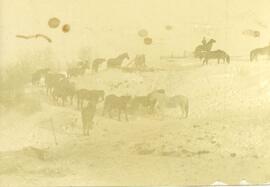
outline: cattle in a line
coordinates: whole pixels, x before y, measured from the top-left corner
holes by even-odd
[[[124,113],[126,121],[128,121],[128,106],[132,98],[130,97],[132,96],[117,96],[113,94],[106,96],[104,103],[103,116],[108,113],[111,119],[113,116],[112,112],[115,111],[119,112],[118,113],[118,120],[121,121],[121,116],[122,112]]]
[[[102,90],[90,90],[83,88],[84,89],[80,89],[76,91],[77,101],[77,107],[79,108],[83,108],[83,105],[85,100],[89,101],[94,100],[103,101],[105,96],[105,92]]]
[[[130,96],[118,96],[113,94],[105,96],[105,92],[102,90],[91,90],[84,88],[77,90],[75,83],[70,81],[70,78],[78,75],[74,68],[70,68],[65,74],[58,72],[50,72],[49,69],[41,69],[34,73],[39,74],[45,75],[45,83],[47,94],[51,96],[58,105],[60,99],[62,105],[64,106],[69,99],[71,105],[72,105],[74,96],[76,96],[77,106],[79,109],[84,110],[88,108],[94,111],[96,110],[96,105],[104,100],[103,109],[103,115],[109,115],[112,119],[115,111],[118,115],[118,120],[121,121],[121,116],[124,112],[124,116],[127,122],[128,120],[128,115],[130,110],[135,113],[141,110],[141,109],[145,109],[147,114],[154,114],[158,108],[166,108],[170,107],[174,104],[180,107],[184,116],[187,117],[188,115],[188,100],[183,98],[179,95],[172,97],[166,96],[164,89],[155,90],[146,95],[140,96],[134,96],[133,98]],[[120,68],[124,59],[129,59],[128,53],[124,53],[116,58],[107,60],[107,64],[109,68]],[[136,63],[135,64],[136,68],[141,68],[145,67],[145,55],[137,55],[135,59]],[[88,63],[83,62],[76,67],[84,71],[90,67]],[[96,59],[97,64],[101,63],[106,62],[105,59],[99,58],[101,59]],[[93,63],[92,70],[98,72],[98,68]],[[83,106],[85,101],[89,101],[87,107]],[[34,80],[35,76],[34,75],[32,81]],[[37,76],[37,80],[40,78]],[[95,103],[95,106],[92,104]]]
[[[98,101],[97,97],[96,99],[93,99],[88,102],[87,106],[83,108],[81,112],[81,116],[83,128],[83,135],[88,136],[89,136],[89,130],[92,129],[94,122],[93,120],[96,113],[96,106],[98,102]]]

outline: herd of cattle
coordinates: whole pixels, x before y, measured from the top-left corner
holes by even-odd
[[[96,113],[97,104],[103,102],[103,116],[107,115],[111,118],[113,117],[115,110],[118,114],[118,119],[120,122],[122,112],[125,116],[125,118],[128,122],[128,113],[134,114],[140,111],[146,112],[148,114],[157,114],[157,112],[163,113],[165,108],[180,108],[179,115],[181,117],[187,118],[188,116],[189,107],[188,98],[182,95],[176,95],[171,97],[167,96],[164,89],[154,90],[148,94],[143,96],[135,96],[125,95],[119,96],[112,94],[107,93],[103,90],[91,90],[84,88],[76,90],[75,82],[71,81],[71,77],[76,73],[80,73],[81,72],[67,70],[67,74],[51,72],[49,68],[41,69],[32,74],[32,84],[37,86],[43,77],[45,85],[47,94],[49,96],[58,104],[60,99],[62,105],[64,106],[68,100],[72,106],[75,97],[77,102],[77,107],[81,112],[83,127],[83,135],[89,135],[89,129],[93,123],[93,119]],[[87,100],[88,104],[84,105]],[[80,70],[84,70],[81,67]]]

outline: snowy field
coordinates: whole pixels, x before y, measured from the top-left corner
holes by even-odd
[[[165,110],[165,117],[156,116],[130,115],[130,122],[120,121],[101,116],[103,104],[99,104],[94,126],[89,137],[82,136],[82,129],[80,113],[75,104],[64,107],[56,105],[46,94],[44,88],[39,88],[28,85],[26,90],[42,102],[42,110],[30,116],[24,116],[11,111],[2,111],[0,138],[0,185],[15,185],[19,184],[27,186],[101,185],[117,186],[122,185],[191,185],[202,184],[209,185],[217,181],[221,181],[227,184],[237,184],[244,180],[252,184],[262,181],[266,183],[270,181],[270,114],[270,61],[262,61],[251,63],[246,60],[232,60],[230,64],[218,64],[214,61],[210,61],[209,65],[203,66],[197,61],[191,60],[175,62],[158,62],[159,67],[164,71],[137,73],[125,73],[118,70],[106,70],[94,75],[88,73],[82,77],[74,78],[77,88],[102,89],[108,94],[113,93],[118,95],[129,94],[133,96],[138,95],[145,95],[154,89],[165,89],[167,95],[183,94],[189,98],[190,106],[190,116],[186,119],[179,119],[180,111],[176,109]],[[259,173],[262,178],[258,179]]]

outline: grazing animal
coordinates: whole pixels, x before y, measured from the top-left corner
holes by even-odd
[[[81,89],[76,92],[77,100],[77,107],[79,108],[83,108],[83,106],[84,100],[88,100],[89,101],[94,99],[94,100],[98,99],[96,100],[100,101],[100,98],[103,102],[105,96],[105,92],[102,90],[91,90],[85,89]]]
[[[256,62],[258,58],[258,56],[267,55],[269,58],[270,56],[270,45],[266,47],[253,49],[250,53],[250,60],[251,62],[255,60]]]
[[[61,80],[66,78],[66,75],[59,73],[48,73],[47,75],[46,73],[45,80],[45,84],[47,92],[47,94],[51,94],[53,90],[57,85],[59,82]]]
[[[118,120],[121,121],[121,113],[124,112],[126,120],[127,122],[128,120],[128,116],[127,111],[128,105],[131,100],[131,96],[124,96],[108,95],[105,99],[103,112],[103,116],[108,113],[111,119],[112,117],[112,112],[113,110],[117,110],[118,112]]]
[[[177,95],[170,97],[166,96],[165,94],[159,93],[155,92],[157,93],[154,93],[150,96],[152,100],[156,100],[155,109],[159,109],[162,111],[166,108],[173,108],[180,107],[181,109],[181,117],[187,118],[189,113],[189,105],[188,98],[185,96],[181,95]]]
[[[230,56],[224,51],[220,50],[217,50],[213,51],[203,52],[203,64],[208,64],[208,60],[211,59],[217,59],[218,64],[220,63],[220,59],[222,59],[224,63],[226,61],[229,65],[230,61]]]
[[[121,66],[123,62],[125,59],[129,59],[129,57],[128,53],[124,53],[115,58],[111,58],[107,60],[107,68],[121,68]]]
[[[68,68],[67,73],[68,78],[80,76],[84,75],[84,74],[87,68],[88,69],[89,69],[89,65],[88,61],[84,62],[80,62],[79,64],[79,67]]]
[[[97,73],[99,69],[99,66],[107,60],[103,58],[98,58],[94,60],[92,64],[92,72],[93,72]]]
[[[209,51],[211,51],[213,45],[216,41],[214,39],[210,39],[205,45],[199,45],[195,48],[194,52],[194,56],[195,58],[199,58],[201,61],[203,57],[202,55],[202,52]]]
[[[34,85],[38,85],[42,77],[43,77],[45,78],[47,74],[50,70],[49,68],[43,68],[45,69],[40,69],[33,73],[32,76],[32,84]]]
[[[96,112],[96,108],[97,100],[91,100],[93,101],[89,101],[87,107],[83,108],[81,112],[81,115],[83,127],[83,135],[89,136],[89,129],[92,129],[92,126],[94,122],[93,123],[93,119],[94,117]]]
[[[73,98],[76,92],[75,85],[75,83],[71,82],[66,78],[61,80],[60,80],[55,87],[53,91],[53,95],[54,99],[58,102],[59,98],[63,99],[62,100],[62,105],[64,106],[66,101],[69,96],[70,100],[70,104],[74,103],[73,102]]]

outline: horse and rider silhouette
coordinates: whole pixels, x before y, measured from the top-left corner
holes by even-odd
[[[224,60],[222,61],[225,62],[230,63],[230,56],[224,51],[219,49],[217,50],[212,51],[213,44],[217,42],[215,41],[217,40],[211,39],[207,42],[205,38],[206,37],[204,37],[201,44],[196,47],[194,51],[194,56],[195,58],[199,58],[201,62],[203,59],[203,64],[208,64],[208,61],[211,59],[217,59],[218,65],[220,62],[220,60]]]
[[[265,55],[269,57],[270,59],[270,43],[268,46],[260,48],[258,48],[251,50],[250,55],[250,62],[255,61],[259,60],[258,59],[258,56],[265,56]]]
[[[202,52],[206,52],[211,51],[212,48],[214,43],[216,43],[216,41],[217,40],[211,39],[207,42],[206,42],[205,36],[202,41],[202,44],[198,45],[195,49],[194,54],[195,58],[199,58],[201,60],[203,59],[203,55]]]

